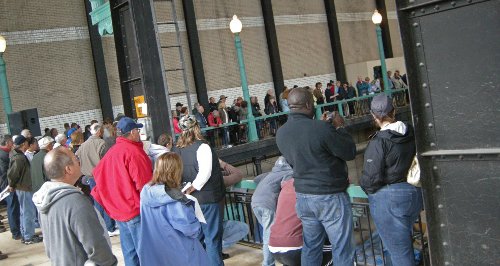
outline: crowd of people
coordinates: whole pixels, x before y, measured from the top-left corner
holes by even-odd
[[[252,208],[257,219],[263,228],[263,266],[274,265],[276,261],[286,265],[353,265],[354,261],[353,216],[349,196],[346,191],[349,185],[348,172],[346,161],[353,160],[356,155],[356,147],[354,141],[344,127],[344,119],[337,114],[331,120],[325,111],[320,121],[313,119],[315,101],[314,96],[308,88],[294,88],[288,95],[288,102],[290,109],[288,120],[278,131],[276,141],[282,156],[277,161],[271,172],[256,177],[257,187],[252,197]],[[395,119],[395,110],[392,99],[382,93],[373,98],[370,104],[370,112],[376,124],[380,129],[371,139],[365,151],[363,172],[360,182],[361,187],[368,195],[370,211],[379,234],[387,251],[386,260],[394,265],[415,265],[411,235],[412,228],[422,208],[422,198],[421,189],[407,182],[407,174],[415,155],[415,145],[412,126]]]
[[[199,103],[195,103],[191,111],[180,102],[176,103],[176,109],[171,112],[173,125],[175,134],[180,134],[181,130],[178,126],[179,119],[191,113],[195,116],[201,128],[214,127],[210,130],[202,130],[203,135],[207,138],[212,147],[219,146],[226,148],[247,142],[247,125],[239,122],[247,119],[250,110],[255,118],[290,111],[287,100],[291,89],[299,87],[295,84],[292,88],[284,87],[282,92],[277,98],[273,89],[269,89],[264,96],[264,102],[262,106],[257,96],[250,96],[250,104],[241,97],[235,98],[230,105],[225,95],[221,95],[217,101],[215,97],[210,97],[208,106],[204,106]],[[315,106],[382,92],[384,87],[383,80],[378,78],[372,80],[368,77],[364,78],[358,75],[358,79],[354,86],[350,83],[331,80],[323,87],[323,82],[317,82],[313,87],[305,86],[313,95]],[[278,127],[286,121],[286,116],[281,116],[255,120],[259,140],[268,135],[275,136]],[[358,108],[353,100],[345,104],[344,115],[348,117],[358,114],[363,115],[369,113],[369,101],[365,100]],[[406,74],[401,76],[399,70],[395,70],[393,75],[391,71],[387,71],[390,89],[408,88]],[[321,111],[338,111],[338,106],[334,104],[323,107]],[[237,123],[230,125],[223,126],[229,123]]]
[[[226,108],[226,98],[223,94],[217,103],[210,97],[209,115],[205,118],[203,105],[195,104],[192,114],[181,103],[176,106],[174,121],[177,140],[166,133],[159,136],[156,143],[141,141],[140,130],[143,125],[121,114],[113,121],[93,121],[83,129],[77,124],[65,124],[65,133],[58,133],[57,129],[47,129],[44,136],[35,137],[26,129],[16,136],[0,135],[0,190],[10,192],[6,198],[8,220],[13,239],[28,245],[44,242],[46,253],[53,265],[82,265],[89,262],[98,265],[116,265],[117,260],[111,249],[110,238],[119,235],[125,265],[223,265],[224,255],[222,251],[225,224],[223,214],[226,187],[238,182],[244,177],[238,169],[220,160],[214,150],[210,135],[201,130],[208,126],[218,126],[232,120],[238,108],[238,119],[246,119],[248,104],[239,97],[230,108]],[[275,260],[287,265],[328,265],[332,260],[335,265],[352,265],[354,257],[352,211],[346,189],[349,184],[346,161],[355,159],[356,149],[353,139],[344,128],[344,119],[336,113],[331,117],[326,111],[319,121],[313,119],[316,105],[365,93],[368,81],[359,81],[356,90],[347,84],[329,82],[324,92],[319,82],[312,91],[309,87],[286,89],[280,97],[281,110],[289,111],[286,123],[273,131],[281,154],[271,172],[254,178],[257,186],[252,198],[252,209],[263,230],[263,265],[274,265]],[[410,235],[412,226],[422,206],[420,189],[407,183],[406,176],[416,151],[411,126],[396,120],[392,100],[382,93],[372,98],[370,112],[380,129],[366,148],[364,170],[359,183],[368,195],[374,222],[394,265],[414,265]],[[279,111],[273,91],[269,90],[264,99],[266,114]],[[257,117],[261,111],[257,97],[251,97],[251,110]],[[229,145],[230,129],[224,128],[225,144]],[[248,228],[241,227],[239,240],[248,233]],[[36,227],[40,228],[44,236],[35,234]],[[243,136],[245,129],[238,124],[238,130]],[[8,257],[0,252],[0,259]]]

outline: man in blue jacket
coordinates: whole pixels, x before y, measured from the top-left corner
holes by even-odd
[[[279,149],[293,169],[294,184],[297,196],[296,210],[303,226],[303,235],[304,243],[301,258],[302,265],[320,265],[322,258],[322,252],[325,236],[327,236],[332,245],[332,254],[335,265],[353,265],[354,252],[352,234],[353,229],[351,204],[346,190],[348,186],[348,174],[346,161],[355,159],[356,147],[352,138],[343,127],[344,120],[337,114],[333,119],[333,123],[313,119],[314,113],[314,104],[313,95],[306,88],[298,88],[291,91],[288,97],[289,106],[291,111],[287,121],[277,132],[277,144]],[[321,119],[327,120],[326,113]]]

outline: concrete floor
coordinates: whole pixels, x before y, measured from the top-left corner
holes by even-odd
[[[0,251],[10,257],[8,259],[0,261],[0,266],[7,266],[42,265],[46,266],[50,265],[50,261],[46,255],[45,252],[43,243],[28,245],[23,244],[18,240],[13,240],[9,231],[0,234]],[[260,249],[255,248],[239,244],[223,251],[231,256],[229,259],[225,260],[225,265],[230,266],[247,266],[260,265],[262,258],[262,253]],[[124,265],[120,244],[119,237],[113,237],[111,240],[113,253],[118,259],[118,265]],[[38,229],[36,233],[40,233]]]
[[[10,257],[8,259],[0,261],[0,266],[50,265],[50,261],[46,255],[43,243],[29,245],[25,245],[18,241],[12,239],[10,231],[0,233],[0,251]],[[237,244],[223,252],[230,254],[230,258],[224,261],[226,266],[254,266],[261,265],[262,257],[262,253],[261,249],[255,248],[242,244]],[[121,250],[119,236],[111,238],[113,254],[118,258],[118,265],[124,265],[123,256]],[[253,164],[243,165],[238,167],[244,174],[246,179],[253,179],[254,175],[254,169],[252,169]],[[262,163],[262,169],[264,173],[270,171],[277,157],[265,159]],[[3,206],[0,214],[6,217],[6,212]],[[2,222],[8,227],[9,226],[6,218]],[[40,233],[40,229],[38,229],[36,234]]]

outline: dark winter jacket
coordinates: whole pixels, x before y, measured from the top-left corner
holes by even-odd
[[[346,161],[355,159],[356,153],[356,147],[352,138],[345,129],[335,129],[331,124],[324,121],[314,120],[306,115],[299,113],[290,113],[287,122],[278,130],[276,142],[280,151],[292,167],[296,192],[301,193],[319,195],[330,194],[347,191],[348,183],[348,171]]]
[[[9,166],[10,161],[9,154],[8,152],[2,149],[0,149],[0,191],[3,191],[8,185],[7,173]]]
[[[16,190],[27,191],[32,191],[31,173],[30,168],[30,163],[27,157],[23,153],[22,151],[16,149],[11,152],[10,163],[9,168],[7,173],[7,177],[9,181],[9,186],[15,188]]]
[[[360,184],[364,191],[369,194],[375,193],[379,189],[388,184],[406,182],[407,174],[410,167],[416,151],[413,130],[411,126],[399,121],[388,125],[377,132],[367,146],[364,157],[364,167],[362,176],[360,180]]]

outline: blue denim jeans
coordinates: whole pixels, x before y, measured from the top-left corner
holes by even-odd
[[[269,242],[271,225],[274,223],[275,212],[269,209],[261,207],[252,207],[255,216],[259,222],[262,226],[263,230],[263,259],[262,266],[275,266],[275,261],[269,249]]]
[[[352,211],[349,196],[344,192],[339,193],[322,195],[317,195],[297,193],[296,211],[298,216],[302,222],[304,243],[301,256],[301,261],[302,265],[321,265],[322,259],[322,251],[326,235],[332,245],[332,254],[333,260],[336,266],[352,266],[354,262],[354,249]]]
[[[122,251],[124,257],[125,265],[128,266],[140,266],[139,259],[137,252],[138,247],[141,237],[139,227],[140,229],[140,217],[139,215],[126,222],[116,221],[119,227],[120,233],[120,239]]]
[[[382,241],[390,256],[393,265],[404,266],[411,266],[415,265],[411,234],[413,225],[417,219],[422,207],[422,196],[421,189],[405,182],[395,184],[387,185],[380,189],[375,193],[369,195],[370,211]]]
[[[249,227],[246,223],[238,221],[230,220],[225,220],[223,223],[223,232],[222,245],[222,249],[226,249],[232,246],[247,236],[249,232]]]
[[[203,239],[205,246],[205,248],[209,258],[210,264],[206,265],[217,266],[224,265],[222,258],[222,246],[223,224],[223,210],[220,203],[212,203],[208,204],[200,204],[201,209],[203,213],[207,223],[201,223],[203,234]]]
[[[30,240],[34,236],[35,232],[35,225],[36,209],[32,200],[33,192],[28,191],[15,190],[19,201],[20,211],[20,222],[22,237],[26,240]]]
[[[8,221],[11,233],[12,233],[12,238],[16,238],[21,237],[20,224],[20,208],[18,199],[16,193],[10,193],[9,196],[8,196],[4,199],[7,205],[7,211]]]
[[[107,231],[111,232],[115,231],[116,227],[116,221],[109,217],[109,216],[105,211],[101,205],[96,201],[94,201],[94,205],[95,207],[101,215],[105,223]],[[86,176],[84,184],[89,185],[91,190],[96,186],[95,179],[92,177],[88,177]]]

